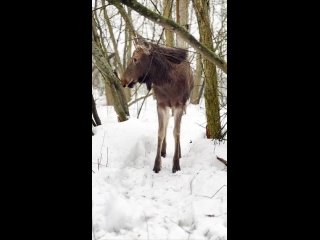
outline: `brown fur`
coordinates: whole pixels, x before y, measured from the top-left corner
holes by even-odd
[[[180,142],[180,124],[182,115],[186,108],[186,103],[190,96],[190,94],[194,84],[192,71],[189,62],[186,61],[187,55],[186,49],[161,47],[150,43],[145,43],[145,46],[138,46],[134,52],[131,60],[127,68],[122,77],[121,81],[123,86],[133,87],[137,82],[146,83],[148,89],[153,88],[158,107],[159,125],[158,148],[155,164],[154,171],[159,172],[161,168],[161,164],[160,149],[161,151],[161,156],[166,156],[166,133],[168,113],[168,108],[172,108],[174,113],[175,123],[174,135],[175,139],[175,153],[173,163],[173,172],[180,170],[179,159],[181,157]]]

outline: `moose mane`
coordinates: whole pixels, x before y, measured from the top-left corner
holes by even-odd
[[[144,83],[146,84],[149,91],[153,82],[158,85],[166,84],[164,83],[169,83],[171,79],[170,80],[169,74],[172,69],[174,64],[180,64],[187,59],[187,49],[177,48],[161,47],[155,44],[152,44],[152,50],[150,56],[151,60],[150,67],[148,74],[142,78]]]
[[[187,51],[186,49],[178,48],[160,47],[158,45],[152,44],[153,51],[158,53],[172,63],[176,64],[180,64],[181,62],[186,61],[187,57]]]

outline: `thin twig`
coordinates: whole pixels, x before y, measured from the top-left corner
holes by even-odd
[[[94,228],[93,224],[93,220],[92,223],[92,231],[94,240],[96,240]]]
[[[129,107],[135,103],[139,101],[152,95],[152,93],[151,93],[147,94],[147,95],[136,99],[132,102],[128,103],[128,105]]]
[[[91,163],[94,164],[99,165],[99,163],[93,162]],[[106,167],[104,165],[100,165],[100,167]]]
[[[201,125],[202,124],[195,123],[198,125],[203,128],[207,128],[206,127]]]
[[[193,189],[192,188],[193,184],[192,186],[194,180],[202,169],[196,173],[190,182],[190,193],[192,196],[193,193]]]
[[[107,159],[106,168],[108,165],[108,146],[107,149]]]
[[[195,195],[198,197],[204,197],[212,199],[223,187],[227,187],[227,185],[224,185],[218,189],[213,195],[214,196],[208,197],[210,196],[199,195]]]
[[[109,5],[111,4],[107,4],[105,5],[104,5],[100,7],[96,8],[92,10],[93,12],[108,6]]]
[[[211,217],[217,217],[213,214],[208,214],[204,216]]]
[[[187,233],[189,234],[193,233],[191,231],[187,230],[181,226],[180,225],[169,218],[168,217],[164,217],[170,220],[171,222],[175,224]]]
[[[222,136],[222,140],[223,140],[227,141],[228,140],[224,138],[226,136],[227,132],[227,130],[222,134],[221,138]]]
[[[149,240],[149,231],[148,224],[148,220],[146,216],[144,210],[143,213],[145,218],[147,229],[147,239]]]
[[[139,118],[140,113],[144,103],[149,94],[149,93],[151,90],[151,88],[145,96],[144,95],[143,101],[138,112],[137,118]]]
[[[142,83],[139,83],[139,84],[138,88],[137,86],[135,92],[130,96],[132,97],[136,94],[140,87],[141,87]]]
[[[161,15],[161,13],[158,9],[155,3],[151,0],[150,0],[153,5],[154,6],[156,11]]]
[[[104,135],[102,144],[100,150],[100,157],[98,159],[98,169],[99,171],[99,167],[101,163],[102,159],[102,148],[104,144],[105,135],[105,131],[104,134]]]

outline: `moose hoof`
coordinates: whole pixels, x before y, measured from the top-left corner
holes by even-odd
[[[172,172],[175,173],[176,171],[180,171],[181,170],[179,165],[178,164],[176,165],[175,163],[172,169]]]
[[[161,170],[161,160],[159,161],[156,160],[154,166],[153,170],[156,174],[157,173]]]
[[[157,173],[161,170],[160,166],[154,166],[153,170],[156,174]]]
[[[161,157],[165,157],[164,158],[166,157],[166,152],[161,152]]]

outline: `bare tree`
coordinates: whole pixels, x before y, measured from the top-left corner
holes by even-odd
[[[163,12],[163,16],[169,19],[172,19],[172,12],[173,0],[163,0],[163,8],[164,8]],[[167,29],[166,28],[165,33],[166,45],[170,47],[173,47],[174,45],[174,39],[173,32]]]
[[[221,125],[225,126],[224,118],[220,117],[220,108],[226,104],[226,76],[227,72],[226,51],[226,4],[226,0],[193,0],[191,5],[186,0],[149,0],[151,1],[135,0],[108,0],[102,2],[101,7],[97,7],[104,13],[105,18],[100,27],[96,24],[96,31],[100,38],[96,43],[100,50],[107,53],[105,57],[109,55],[106,49],[119,52],[114,57],[109,65],[117,69],[118,76],[120,76],[123,69],[125,69],[131,56],[132,50],[131,40],[141,34],[151,40],[155,39],[160,35],[165,37],[165,41],[161,38],[160,43],[169,46],[185,48],[191,51],[189,60],[195,68],[194,74],[195,84],[191,97],[191,103],[198,104],[203,92],[206,108],[206,114],[208,122],[207,131],[209,137],[217,139],[221,139]],[[144,89],[137,90],[132,89],[135,99],[139,99]],[[106,85],[108,89],[108,95],[113,96],[114,89],[112,89],[110,84]],[[120,41],[123,47],[118,51],[118,43],[120,34],[123,34]],[[194,34],[195,29],[199,30],[200,39],[196,39],[197,33]],[[192,21],[192,16],[196,16],[196,22]],[[123,19],[125,23],[123,27],[121,23]],[[119,71],[119,65],[123,67]],[[102,36],[102,33],[109,36]],[[223,124],[220,123],[222,118]],[[104,30],[104,26],[108,31]],[[164,34],[160,34],[162,30]]]
[[[205,58],[212,62],[224,72],[227,73],[227,63],[213,52],[211,48],[211,50],[204,45],[197,41],[194,36],[190,34],[187,30],[172,20],[166,18],[150,10],[139,3],[135,0],[108,0],[109,3],[117,7],[120,5],[121,6],[120,2],[128,6],[134,10],[147,18],[152,21],[164,27],[165,28],[173,31],[187,42],[197,51]]]
[[[176,0],[176,22],[184,28],[185,28],[186,31],[189,31],[189,16],[188,12],[189,8],[189,1],[181,0]],[[177,35],[176,38],[176,46],[182,48],[188,48],[188,44],[187,43],[181,36]]]
[[[96,108],[96,104],[92,93],[92,111],[93,119],[92,121],[94,126],[96,126],[101,125],[101,121],[98,115],[97,109]]]
[[[94,63],[97,68],[102,76],[106,85],[108,85],[110,88],[114,103],[114,108],[118,115],[118,120],[123,121],[127,120],[127,116],[129,115],[129,111],[127,102],[119,79],[113,70],[108,61],[109,61],[108,54],[105,47],[103,47],[103,42],[101,26],[99,30],[100,34],[99,36],[97,29],[98,27],[97,21],[93,16],[92,26],[93,24],[92,33],[92,52],[94,60]]]
[[[211,62],[206,59],[203,59],[204,70],[205,78],[205,89],[204,93],[206,109],[207,125],[207,137],[215,139],[221,139],[221,130],[220,113],[220,109],[218,93],[218,87],[217,70],[215,64]],[[209,49],[213,51],[212,29],[210,28],[209,7],[206,0],[193,0],[193,3],[199,27],[200,41],[203,44]]]
[[[110,37],[113,47],[113,48],[115,55],[115,63],[117,67],[117,69],[120,75],[122,74],[124,70],[123,71],[123,66],[121,62],[118,50],[117,42],[116,41],[109,17],[105,8],[103,9],[104,15],[104,20],[106,23],[108,27]]]
[[[201,83],[204,84],[201,80],[202,80],[202,71],[203,73],[202,64],[202,59],[200,54],[197,54],[196,57],[196,70],[194,76],[194,87],[192,91],[190,102],[193,104],[199,104],[200,98],[202,94],[201,88],[202,89],[203,89]]]

